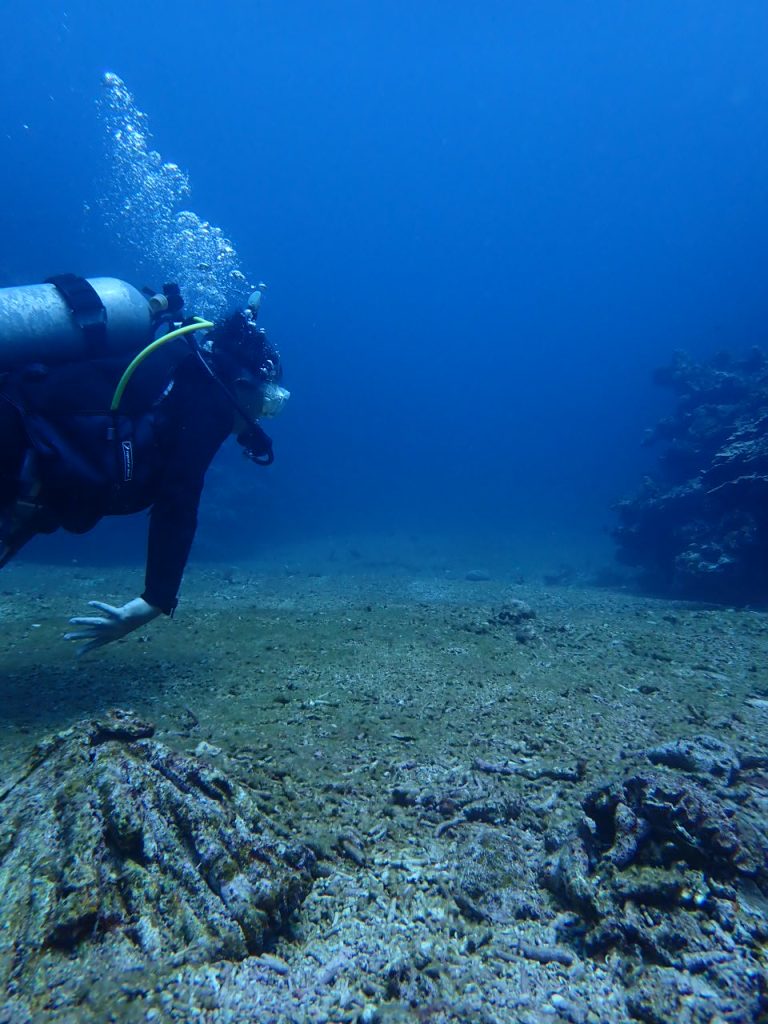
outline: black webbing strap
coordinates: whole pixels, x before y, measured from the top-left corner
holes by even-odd
[[[98,294],[87,280],[75,274],[62,274],[50,277],[44,282],[53,284],[64,298],[76,322],[83,332],[89,355],[95,356],[102,353],[106,342],[107,313],[103,303]]]

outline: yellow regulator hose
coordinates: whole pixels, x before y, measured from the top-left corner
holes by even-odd
[[[168,333],[153,341],[134,357],[121,376],[113,396],[110,408],[111,412],[117,412],[126,388],[133,374],[144,359],[162,345],[176,338],[201,329],[209,329],[214,327],[214,323],[195,316],[193,323],[187,324]]]

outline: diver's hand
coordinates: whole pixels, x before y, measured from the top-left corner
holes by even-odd
[[[161,610],[149,604],[142,598],[137,598],[120,607],[116,607],[97,601],[90,601],[89,606],[98,609],[104,615],[96,617],[76,617],[69,620],[70,625],[86,627],[82,630],[66,633],[63,638],[68,641],[89,641],[78,649],[79,656],[105,645],[124,636],[152,620],[161,614]]]

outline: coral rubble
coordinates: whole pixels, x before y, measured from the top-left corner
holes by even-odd
[[[749,758],[742,758],[726,744],[710,736],[698,736],[647,751],[649,761],[675,767],[643,769],[592,790],[583,801],[584,815],[576,834],[556,848],[542,866],[542,882],[579,918],[575,942],[591,958],[619,952],[631,1017],[646,1021],[763,1020],[768,1007],[768,990],[762,953],[768,933],[765,911],[768,888],[767,835],[763,818],[763,802],[749,784]],[[708,1015],[715,1003],[722,1017]],[[685,992],[693,997],[682,1012]]]

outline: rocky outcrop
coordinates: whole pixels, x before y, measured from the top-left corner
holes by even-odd
[[[763,602],[768,600],[768,378],[768,357],[757,348],[740,360],[723,355],[701,365],[678,353],[672,364],[656,373],[656,382],[676,392],[676,411],[647,434],[646,444],[663,444],[656,478],[646,480],[639,494],[618,504],[619,525],[614,531],[619,560],[638,569],[645,584],[654,590],[683,597],[732,603]]]
[[[577,916],[571,941],[586,955],[599,958],[619,950],[631,1015],[642,1021],[710,1021],[716,1007],[718,1018],[743,1022],[768,1019],[768,987],[762,963],[764,942],[768,939],[768,839],[761,776],[752,776],[748,766],[766,759],[741,759],[735,751],[713,737],[701,736],[666,744],[646,752],[649,760],[662,767],[645,768],[591,791],[584,800],[581,824],[566,842],[552,841],[555,848],[543,864],[540,878],[560,902]]]
[[[175,752],[153,739],[153,727],[130,713],[116,712],[102,719],[82,722],[39,745],[19,778],[7,784],[0,797],[0,982],[9,1000],[18,997],[27,1007],[50,1011],[75,1006],[105,972],[113,979],[143,970],[162,971],[188,963],[241,959],[261,951],[309,893],[314,857],[303,845],[280,838],[258,810],[248,791],[199,759]]]

